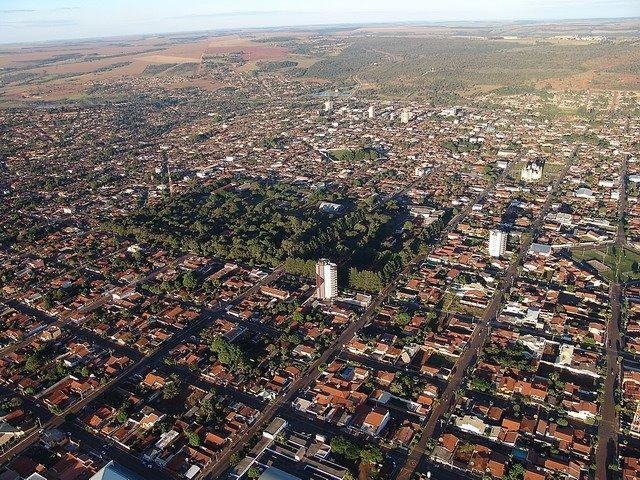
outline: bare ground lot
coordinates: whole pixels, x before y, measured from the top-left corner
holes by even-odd
[[[218,57],[223,58],[234,54],[251,66],[260,61],[276,61],[288,58],[289,52],[287,48],[269,43],[259,43],[238,35],[226,35],[192,39],[153,37],[139,39],[80,42],[64,45],[6,46],[0,49],[0,96],[13,100],[29,98],[55,100],[81,95],[92,83],[143,75],[149,66],[188,64],[200,65],[204,58]],[[173,73],[180,71],[183,77],[169,83],[176,88],[192,86],[212,91],[225,85],[221,83],[194,75],[188,75],[191,69],[180,70],[172,67],[157,68],[158,72]]]

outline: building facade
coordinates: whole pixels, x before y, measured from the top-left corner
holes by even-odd
[[[320,259],[316,266],[316,298],[324,300],[336,297],[338,292],[337,285],[337,266],[335,263],[331,263],[328,259]]]
[[[508,233],[503,231],[495,229],[490,231],[489,238],[489,252],[490,256],[495,257],[499,257],[503,256],[506,251]]]

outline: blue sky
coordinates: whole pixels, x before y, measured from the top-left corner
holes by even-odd
[[[534,20],[580,18],[607,18],[640,16],[640,0],[0,0],[0,43],[37,41],[184,31],[282,26],[399,21],[491,20]]]

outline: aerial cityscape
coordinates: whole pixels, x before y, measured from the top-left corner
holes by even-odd
[[[419,2],[400,0],[394,5],[328,1],[294,11],[290,1],[239,1],[231,10],[207,12],[203,2],[158,1],[157,12],[148,0],[130,10],[119,0],[73,5],[33,0],[0,2],[0,176],[0,480],[182,479],[339,480],[640,480],[640,4],[625,1],[517,0],[501,18],[454,0],[437,15]],[[146,8],[155,23],[130,20]]]

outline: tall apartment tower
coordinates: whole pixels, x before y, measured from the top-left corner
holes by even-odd
[[[333,110],[334,103],[330,100],[326,100],[324,104],[324,110],[325,112],[329,112]]]
[[[373,119],[375,115],[374,105],[373,107],[373,105],[368,108],[368,117],[369,119]]]
[[[411,118],[411,114],[408,109],[403,109],[401,113],[401,123],[408,124]]]
[[[337,266],[335,263],[331,263],[328,259],[321,259],[317,262],[316,269],[316,297],[321,300],[330,299],[336,296],[338,292],[337,285]]]
[[[489,252],[490,256],[495,257],[499,257],[503,256],[506,251],[508,233],[498,229],[490,230],[489,239]]]

